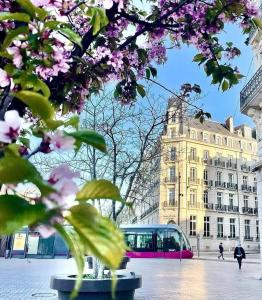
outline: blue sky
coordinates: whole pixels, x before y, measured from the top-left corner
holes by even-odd
[[[197,103],[203,106],[203,109],[211,113],[213,119],[222,123],[228,116],[233,115],[235,126],[243,123],[254,126],[250,118],[241,114],[239,108],[239,95],[242,88],[254,73],[254,65],[252,61],[253,54],[250,46],[246,46],[244,42],[247,36],[243,36],[241,30],[236,26],[229,26],[220,38],[224,41],[232,41],[240,49],[242,53],[241,57],[234,60],[233,62],[239,69],[241,73],[245,76],[242,80],[240,84],[234,87],[230,90],[224,93],[218,89],[218,87],[210,84],[210,78],[206,77],[204,70],[195,63],[192,62],[193,56],[197,53],[195,49],[186,47],[180,50],[173,49],[168,51],[168,62],[163,66],[158,66],[158,76],[157,81],[173,90],[178,90],[181,85],[186,82],[199,84],[202,88],[203,98]],[[156,94],[168,95],[160,88],[155,87],[154,90]]]

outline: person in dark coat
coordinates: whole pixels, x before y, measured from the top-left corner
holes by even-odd
[[[242,248],[240,242],[235,249],[234,254],[234,258],[237,259],[239,267],[239,270],[241,270],[242,260],[243,259],[247,258],[246,257],[246,255],[244,249]]]
[[[222,243],[222,241],[219,245],[219,250],[220,256],[219,254],[218,258],[219,260],[221,256],[224,261],[224,259],[223,255],[224,249]]]

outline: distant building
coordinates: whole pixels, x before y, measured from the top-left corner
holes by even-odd
[[[217,250],[219,242],[223,242],[226,249],[233,248],[240,239],[246,249],[259,250],[259,233],[257,191],[256,175],[251,172],[251,167],[257,159],[257,141],[251,128],[245,125],[234,127],[233,118],[229,117],[224,124],[208,120],[203,123],[192,117],[185,117],[176,100],[171,99],[168,106],[167,123],[160,140],[161,155],[145,167],[150,168],[154,166],[151,173],[151,177],[146,179],[150,183],[142,200],[136,202],[136,218],[131,219],[133,223],[141,223],[145,224],[158,223],[164,224],[171,223],[180,224],[188,237],[193,247],[197,248],[197,239],[199,238],[201,250]]]

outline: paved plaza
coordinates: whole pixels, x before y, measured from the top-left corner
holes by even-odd
[[[151,259],[132,259],[128,266],[128,271],[132,271],[143,276],[143,287],[136,292],[136,300],[222,300],[238,300],[245,299],[258,300],[262,299],[262,282],[259,278],[260,274],[260,264],[256,263],[244,263],[242,272],[238,270],[237,264],[230,261],[198,260],[185,260],[181,262],[177,260]],[[57,300],[55,292],[49,289],[50,275],[57,274],[73,273],[75,269],[73,260],[59,259],[52,260],[36,259],[32,259],[29,261],[22,259],[0,259],[0,300]]]

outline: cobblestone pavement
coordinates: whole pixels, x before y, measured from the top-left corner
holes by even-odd
[[[143,287],[136,292],[136,300],[226,300],[240,300],[245,299],[258,300],[262,299],[262,281],[259,279],[261,268],[260,264],[250,264],[244,263],[242,271],[239,271],[236,264],[219,261],[191,260],[184,260],[181,262],[177,260],[151,259],[132,259],[128,266],[127,271],[132,271],[143,276]],[[57,300],[57,296],[53,290],[49,289],[50,276],[54,274],[59,274],[74,273],[75,269],[73,260],[57,259],[53,260],[33,259],[29,261],[22,259],[9,259],[11,260],[0,259],[0,300]]]

